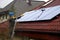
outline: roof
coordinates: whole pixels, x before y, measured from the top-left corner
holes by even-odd
[[[34,31],[37,32],[38,31],[38,32],[41,32],[42,31],[42,32],[59,32],[60,33],[60,15],[57,15],[56,18],[50,21],[38,21],[36,22],[35,20],[34,22],[22,22],[22,23],[21,22],[17,22],[17,24],[16,24],[16,30],[19,30],[19,31],[22,30],[22,31]],[[7,28],[9,26],[8,24],[10,24],[8,22],[5,22],[0,24],[0,28]],[[55,1],[50,6],[52,5],[53,6],[55,3],[56,2],[56,6],[57,6],[57,4],[59,4],[60,2],[59,3],[57,2],[56,1],[60,1],[60,0],[57,0]],[[55,12],[55,11],[54,11]]]
[[[49,32],[56,33],[60,33],[59,30],[60,32],[60,14],[58,15],[51,20],[45,21],[35,21],[31,22],[33,21],[28,22],[24,22],[20,23],[22,22],[17,22],[16,29],[16,30],[20,31],[20,30],[24,31],[28,31],[31,32],[29,31],[41,32]],[[53,7],[59,5],[60,5],[60,0],[54,0],[53,2],[43,8]],[[36,9],[38,8],[39,10],[40,6],[39,5]],[[53,12],[53,11],[52,10],[52,12]],[[55,11],[54,10],[54,12],[55,12]],[[51,13],[50,12],[50,14],[51,14]]]
[[[10,0],[12,1],[8,0],[3,0],[5,1],[1,0],[0,3],[0,12],[1,12],[5,11],[10,10],[10,9],[14,3],[15,1]],[[1,3],[1,1],[2,1],[2,2]]]
[[[0,8],[4,8],[8,5],[13,1],[15,0],[0,0]]]
[[[7,14],[8,14],[9,11],[2,11],[4,12],[0,12],[0,15]]]
[[[60,33],[59,30],[60,32],[60,15],[58,15],[58,16],[54,18],[54,19],[50,21],[51,20],[47,21],[35,21],[31,22],[33,21],[27,22],[17,22],[16,26],[16,30],[21,31],[19,30],[24,31],[22,30],[26,31],[30,31],[41,32],[54,32],[52,33],[56,32]]]

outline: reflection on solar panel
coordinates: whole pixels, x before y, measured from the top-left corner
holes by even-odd
[[[15,0],[0,0],[0,8],[4,8],[5,7],[13,1]]]
[[[53,6],[55,7],[44,8],[38,9],[40,10],[34,10],[29,12],[25,12],[23,15],[25,16],[23,16],[19,19],[15,20],[18,22],[28,21],[32,21],[45,20],[50,20],[56,16],[56,15],[60,14],[60,6]],[[44,11],[41,10],[44,9]]]
[[[46,2],[50,0],[31,0],[34,1],[45,1]]]

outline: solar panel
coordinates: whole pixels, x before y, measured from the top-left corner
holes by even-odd
[[[29,12],[25,12],[24,15],[25,16],[23,16],[19,19],[17,19],[17,22],[21,21],[19,22],[27,21],[31,21],[44,20],[49,20],[56,16],[56,15],[60,14],[60,6],[53,6],[55,7],[44,8],[42,8],[38,10],[34,10]],[[42,9],[46,10],[44,11],[42,11]]]
[[[51,19],[56,16],[56,15],[60,13],[59,10],[60,12],[60,6],[56,6],[54,7],[50,7],[50,9],[44,11],[44,13],[42,13],[42,15],[36,20],[46,20]]]
[[[25,15],[16,21],[32,21],[36,20],[38,16],[42,13],[41,9],[37,10],[35,10],[28,12],[26,12],[22,15]],[[49,9],[49,8],[48,7],[48,9]]]
[[[36,20],[37,16],[41,14],[42,11],[41,10],[37,10],[27,18],[27,21],[31,21],[29,20],[33,21]]]
[[[0,8],[3,8],[10,4],[12,1],[15,1],[13,0],[0,0]]]
[[[60,8],[58,11],[57,9],[54,13],[53,11],[52,14],[50,14],[47,16],[41,19],[48,20],[49,20],[53,18],[59,14],[60,14]]]
[[[32,11],[28,12],[25,12],[23,15],[25,16],[21,17],[22,18],[18,20],[25,21],[31,17],[33,14],[34,16],[34,12],[36,11]],[[32,14],[31,15],[31,13],[32,13]]]

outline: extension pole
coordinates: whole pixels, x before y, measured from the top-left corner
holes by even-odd
[[[15,32],[14,32],[16,27],[16,23],[18,22],[15,21],[13,29],[12,28],[11,40],[13,40],[13,39]],[[17,18],[16,17],[16,19],[17,19]]]

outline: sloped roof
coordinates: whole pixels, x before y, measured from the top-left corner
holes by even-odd
[[[15,0],[0,0],[0,8],[4,8],[8,5],[13,1]]]
[[[9,10],[13,4],[14,2],[14,0],[0,0],[0,12]]]
[[[22,23],[20,22],[20,23],[19,22],[16,24],[16,30],[19,30],[19,31],[22,30],[22,31],[34,31],[37,32],[38,31],[39,32],[43,31],[43,32],[59,32],[60,33],[59,31],[60,31],[60,15],[59,16],[56,16],[57,18],[54,19],[54,20],[51,20],[51,21],[44,21],[42,22],[42,21],[38,21],[36,22],[34,21],[34,22],[25,22],[26,23],[22,22]],[[7,28],[9,23],[6,22],[0,24],[0,28]],[[60,1],[60,0],[57,0],[52,3],[52,7],[54,4],[56,5],[59,4],[60,2],[58,3],[58,2],[56,2],[56,1]],[[55,2],[57,3],[55,4]],[[50,5],[51,6],[51,5]],[[5,25],[5,26],[4,26]]]

